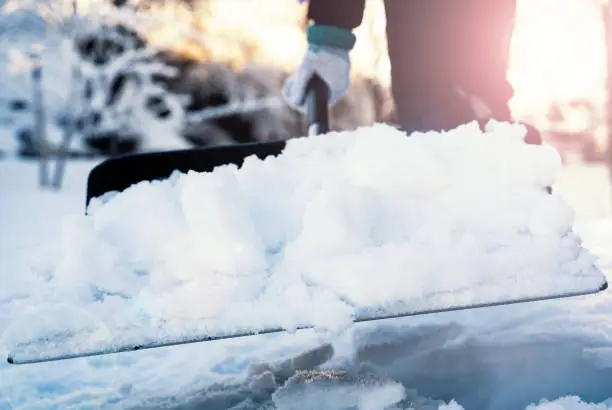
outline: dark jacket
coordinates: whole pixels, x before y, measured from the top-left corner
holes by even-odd
[[[317,24],[338,27],[351,30],[357,27],[361,24],[363,18],[365,7],[365,0],[309,0],[308,9],[308,18],[312,20]]]
[[[497,120],[508,121],[511,116],[508,103],[514,91],[507,77],[511,35],[516,11],[516,0],[384,0],[386,23],[387,48],[391,70],[391,85],[400,123],[406,128],[423,130],[440,129],[449,129],[473,119],[473,109],[456,90],[478,97],[488,105]],[[365,0],[309,0],[307,17],[317,25],[337,27],[351,31],[362,24],[365,10]]]

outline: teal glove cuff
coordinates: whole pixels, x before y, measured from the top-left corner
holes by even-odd
[[[315,46],[339,48],[344,50],[349,51],[355,46],[356,39],[355,35],[350,31],[341,28],[314,24],[307,29],[307,37],[308,43]]]

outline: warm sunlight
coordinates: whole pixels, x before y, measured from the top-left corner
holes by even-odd
[[[537,126],[545,133],[555,130],[577,133],[585,133],[596,140],[597,151],[603,152],[607,139],[604,119],[605,85],[605,50],[601,0],[517,0],[517,18],[513,35],[511,59],[508,76],[515,88],[515,95],[510,104],[515,119],[529,122]],[[208,0],[193,9],[179,9],[171,2],[148,9],[155,20],[172,22],[156,25],[148,34],[149,40],[162,47],[167,47],[202,60],[211,59],[237,66],[250,63],[262,63],[276,65],[290,71],[297,67],[306,46],[304,31],[306,5],[294,0]],[[353,75],[375,76],[385,84],[389,84],[389,63],[386,50],[385,17],[383,0],[367,0],[363,24],[355,31],[358,40],[352,54]],[[551,124],[547,116],[553,103],[563,106],[564,122]],[[569,103],[576,100],[587,100],[595,106],[596,113],[568,107]]]
[[[543,128],[549,127],[544,118],[551,103],[576,99],[588,99],[602,109],[605,96],[605,58],[604,39],[600,0],[517,0],[518,8],[509,75],[516,91],[511,107],[516,118],[533,122]],[[174,50],[200,60],[212,59],[238,66],[249,63],[264,63],[279,66],[291,71],[297,66],[305,49],[304,18],[306,5],[294,0],[209,0],[197,2],[192,7],[171,0],[149,4],[137,19],[145,24],[146,37],[154,45]],[[375,76],[384,83],[389,83],[389,64],[386,52],[385,21],[383,0],[368,0],[363,24],[356,30],[358,41],[352,53],[353,75]],[[78,0],[79,14],[108,15],[97,0]],[[68,13],[72,0],[61,0],[63,14]],[[604,136],[601,128],[597,132],[601,141]],[[12,0],[11,4],[22,4],[17,0]]]
[[[604,95],[605,67],[605,48],[600,1],[588,0],[519,0],[517,23],[513,39],[513,50],[509,77],[516,89],[516,96],[512,107],[518,115],[524,115],[545,109],[548,104],[556,100],[564,100],[576,98],[588,98],[601,102]]]
[[[598,98],[603,88],[605,55],[600,5],[601,0],[518,0],[518,11],[509,76],[518,91],[512,108],[519,113],[532,112],[554,100],[581,97]],[[300,26],[304,8],[295,0],[234,1],[208,0],[206,10],[197,7],[188,18],[169,5],[152,10],[157,17],[165,17],[174,23],[169,27],[158,26],[151,35],[154,40],[166,43],[172,39],[195,29],[202,32],[205,45],[218,50],[212,54],[224,59],[244,59],[239,50],[242,45],[252,49],[250,55],[253,60],[266,60],[289,68],[297,64],[303,52],[304,38]],[[386,46],[383,1],[369,1],[363,25],[355,31],[359,40],[353,53],[355,71],[368,75],[375,75],[388,82],[388,64],[386,60]]]

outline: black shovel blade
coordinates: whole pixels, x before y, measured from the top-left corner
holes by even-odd
[[[257,143],[157,152],[124,155],[109,159],[96,166],[89,174],[87,183],[86,208],[92,199],[113,191],[120,192],[142,181],[149,181],[166,179],[175,171],[186,173],[191,170],[197,172],[211,172],[215,167],[232,164],[240,167],[246,158],[254,155],[261,159],[270,156],[279,155],[285,147],[287,141],[274,141],[270,142]]]

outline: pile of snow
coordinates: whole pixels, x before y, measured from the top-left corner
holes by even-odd
[[[548,195],[545,188],[554,184],[561,166],[558,154],[550,147],[523,144],[523,126],[492,122],[483,133],[475,122],[445,133],[414,134],[409,138],[390,126],[378,125],[347,132],[291,140],[281,155],[264,159],[248,158],[242,167],[222,166],[209,173],[175,174],[166,181],[144,182],[91,203],[88,216],[77,214],[66,219],[60,242],[60,257],[48,260],[49,292],[44,301],[5,333],[5,345],[21,344],[18,350],[27,356],[64,353],[160,339],[167,341],[204,334],[217,335],[270,328],[294,329],[304,324],[335,331],[343,330],[357,317],[441,310],[474,305],[597,291],[606,281],[591,255],[580,247],[580,238],[572,230],[573,212],[558,195]]]
[[[282,409],[292,396],[306,409],[324,399],[327,410],[380,408],[397,400],[401,385],[405,387],[405,398],[388,409],[502,410],[527,409],[607,410],[612,408],[612,366],[612,298],[609,291],[594,295],[543,302],[459,311],[362,324],[334,339],[308,330],[292,334],[276,334],[85,359],[19,366],[0,361],[0,409],[32,408],[51,409],[184,409],[237,410]],[[69,165],[62,192],[39,190],[36,185],[38,168],[35,162],[8,159],[0,163],[0,213],[3,217],[0,232],[0,331],[27,327],[18,314],[45,301],[57,300],[46,264],[58,241],[62,214],[82,213],[87,173],[96,162],[75,161]],[[584,240],[584,246],[596,254],[601,268],[612,267],[612,221],[610,216],[607,168],[565,166],[553,189],[577,211],[574,225]],[[327,341],[333,343],[332,358],[328,348],[312,349]],[[316,387],[302,386],[315,380]]]

